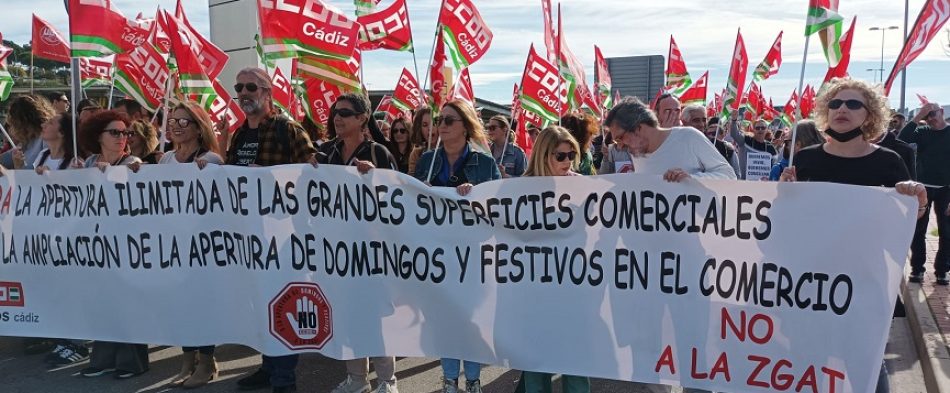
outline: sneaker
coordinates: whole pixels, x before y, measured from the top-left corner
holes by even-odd
[[[139,372],[126,371],[122,370],[117,370],[114,375],[114,378],[117,379],[122,380],[131,378],[144,374],[147,370]]]
[[[83,347],[79,347],[71,345],[67,345],[63,350],[58,353],[56,358],[48,362],[51,366],[59,367],[76,363],[87,359],[89,355],[89,350]]]
[[[443,384],[442,393],[458,393],[458,384],[457,380],[447,379],[443,376]]]
[[[57,344],[55,348],[49,353],[48,353],[44,359],[44,363],[52,363],[57,360],[60,356],[59,354],[62,350],[66,349],[66,345],[62,344]]]
[[[264,388],[270,386],[270,375],[261,368],[260,368],[253,374],[241,379],[237,383],[240,390],[254,390]]]
[[[106,368],[106,369],[95,367],[88,367],[84,369],[79,373],[84,377],[92,378],[97,377],[110,373],[117,371],[113,368]]]
[[[950,285],[950,279],[948,279],[948,277],[947,273],[940,273],[936,275],[936,284],[941,286],[945,286]]]
[[[915,273],[911,273],[908,279],[908,282],[913,283],[922,283],[923,281],[923,273],[917,272]]]
[[[480,385],[480,381],[481,380],[477,379],[476,380],[466,381],[466,392],[469,393],[482,393],[482,390]]]
[[[364,379],[353,378],[353,376],[348,374],[345,380],[330,392],[333,393],[369,393],[371,389],[369,382]]]
[[[395,383],[384,382],[380,382],[379,385],[376,390],[375,393],[399,393],[397,387]]]

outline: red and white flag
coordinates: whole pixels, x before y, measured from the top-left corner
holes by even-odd
[[[747,73],[748,61],[748,57],[743,39],[740,31],[737,36],[734,52],[732,58],[726,92],[723,97],[723,102],[722,117],[728,117],[733,110],[738,110],[742,98],[742,94]]]
[[[393,104],[401,110],[412,111],[426,104],[420,93],[421,89],[415,77],[405,67],[400,76],[393,94]]]
[[[361,50],[368,51],[382,49],[401,51],[413,51],[413,46],[411,28],[406,0],[396,0],[388,7],[380,11],[358,17],[357,21],[362,27],[363,31],[359,46]]]
[[[300,57],[305,55],[346,61],[351,57],[358,45],[361,26],[355,21],[350,19],[340,11],[319,0],[308,1],[305,6],[280,1],[258,0],[258,11],[263,51],[270,59],[281,58]]]
[[[447,52],[455,65],[456,69],[466,68],[480,59],[488,50],[493,39],[493,35],[489,27],[485,22],[472,0],[443,0],[438,24],[442,27],[442,37],[445,42]]]
[[[551,63],[556,63],[558,57],[557,42],[557,36],[554,30],[552,15],[551,0],[541,0],[543,16],[544,40],[547,53],[547,60]]]
[[[465,67],[459,74],[457,82],[453,85],[451,97],[450,99],[460,99],[466,101],[474,107],[475,105],[475,97],[470,76],[469,69]]]
[[[98,58],[85,58],[80,58],[79,64],[81,83],[83,87],[87,87],[98,84],[103,84],[107,85],[111,83],[113,62],[111,58],[104,59]]]
[[[939,34],[941,29],[950,18],[950,0],[927,0],[920,12],[910,33],[905,42],[901,52],[885,83],[885,91],[887,96],[898,73],[912,63],[926,48],[931,41]]]
[[[681,94],[679,98],[683,105],[688,105],[692,104],[705,106],[707,94],[708,76],[708,71],[706,71],[691,87],[682,94]]]
[[[294,97],[291,81],[286,77],[285,77],[280,68],[275,68],[271,79],[272,87],[272,98],[275,104],[286,112],[291,113],[293,97]]]
[[[116,72],[115,77],[115,87],[134,99],[147,109],[154,112],[160,107],[165,95],[168,80],[170,73],[163,56],[157,52],[154,46],[146,44],[138,46],[134,50],[116,56],[115,61]]]
[[[449,79],[446,74],[446,65],[448,59],[445,52],[444,40],[438,38],[435,45],[432,62],[430,65],[430,83],[434,107],[438,110],[446,102],[449,95]]]
[[[843,78],[848,76],[848,70],[850,63],[850,53],[855,30],[856,20],[855,16],[848,31],[844,32],[840,39],[840,46],[841,56],[839,62],[836,66],[829,68],[823,81],[823,86],[834,78]]]
[[[208,77],[212,80],[217,78],[226,65],[230,56],[202,35],[191,25],[186,16],[181,1],[179,0],[176,7],[174,22],[181,24],[182,28],[177,29],[183,43],[189,46]]]
[[[71,57],[102,57],[112,54],[122,53],[129,51],[147,41],[149,31],[141,28],[135,23],[126,19],[113,5],[111,0],[69,0],[70,39]]]
[[[608,110],[613,107],[613,102],[611,93],[612,87],[612,82],[607,63],[598,46],[594,45],[595,53],[595,79],[597,102],[604,110]]]
[[[341,87],[332,83],[322,80],[314,78],[306,78],[304,84],[304,98],[307,103],[306,110],[309,116],[315,123],[326,125],[329,120],[330,112],[331,107],[338,97],[345,93]]]
[[[778,73],[782,62],[781,44],[783,32],[780,32],[765,58],[756,68],[753,75],[753,79],[758,82],[765,80]]]
[[[801,97],[800,110],[802,119],[806,119],[810,118],[811,114],[815,107],[816,91],[810,85],[806,85],[804,89]]]
[[[524,110],[534,113],[548,121],[557,121],[561,112],[561,100],[558,92],[562,90],[558,68],[549,62],[544,57],[539,56],[532,45],[529,51],[524,72],[521,83],[521,104]]]
[[[215,98],[210,107],[209,113],[212,119],[217,122],[226,121],[228,126],[229,133],[232,133],[242,126],[246,119],[246,115],[235,100],[233,100],[226,88],[223,87],[219,80],[214,80],[213,85],[216,93]]]
[[[677,96],[683,93],[692,83],[685,61],[672,35],[671,34],[667,66],[665,74],[666,76],[666,82],[665,91],[669,92]]]
[[[33,14],[33,18],[32,39],[31,44],[32,52],[35,57],[66,63],[70,63],[70,49],[68,43],[62,34],[46,21]]]

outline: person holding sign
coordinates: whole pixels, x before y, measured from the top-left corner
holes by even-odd
[[[226,156],[225,164],[241,166],[267,166],[303,163],[317,166],[316,150],[313,146],[306,131],[296,122],[279,114],[274,108],[271,79],[265,70],[251,67],[243,69],[237,73],[235,88],[240,105],[246,116],[246,121],[232,136]],[[247,390],[256,389],[272,386],[274,392],[296,392],[296,376],[295,371],[300,355],[272,356],[262,355],[262,366],[253,374],[237,381],[239,388]]]
[[[527,171],[523,176],[580,176],[571,170],[578,165],[580,156],[580,148],[577,142],[569,131],[559,126],[552,126],[543,130],[538,136],[533,147]],[[552,374],[541,372],[524,371],[515,393],[552,393]],[[561,375],[562,393],[590,393],[590,382],[588,377]]]
[[[752,136],[746,135],[739,129],[739,120],[735,118],[730,120],[730,134],[737,145],[737,150],[739,157],[740,172],[743,180],[767,180],[773,163],[773,158],[777,153],[775,149],[766,139],[769,130],[768,124],[765,120],[759,119],[754,123]],[[744,112],[740,109],[739,113]]]
[[[691,177],[704,178],[735,179],[735,173],[730,165],[701,132],[691,127],[676,127],[669,129],[660,127],[656,114],[636,97],[626,97],[616,104],[606,116],[605,123],[613,136],[623,144],[633,157],[640,158],[636,166],[636,173],[660,175],[666,180],[672,182],[680,182]]]
[[[331,108],[328,126],[331,135],[336,135],[335,139],[320,146],[319,162],[326,164],[356,166],[361,173],[365,173],[376,167],[387,169],[397,170],[395,160],[384,145],[376,142],[364,135],[363,130],[368,127],[374,127],[376,122],[370,122],[369,103],[364,96],[354,93],[346,93],[338,98]]]
[[[816,100],[816,122],[830,138],[825,143],[804,149],[795,156],[794,167],[785,168],[780,180],[785,182],[802,181],[817,181],[865,186],[894,187],[898,193],[918,197],[918,218],[924,213],[927,207],[927,189],[921,184],[910,180],[910,175],[901,157],[893,151],[870,143],[880,137],[886,130],[890,117],[886,98],[864,81],[847,78],[835,78]],[[882,362],[876,392],[887,392],[889,384],[886,367]]]
[[[191,100],[179,104],[174,107],[168,120],[168,127],[170,139],[174,143],[175,149],[164,154],[158,164],[190,164],[195,163],[200,168],[204,168],[209,163],[219,165],[223,164],[223,160],[217,152],[218,144],[210,117],[201,106]],[[200,387],[215,379],[218,374],[218,368],[214,358],[214,345],[198,347],[183,347],[183,359],[181,371],[168,385],[173,386],[179,386],[189,389]]]
[[[448,102],[442,108],[442,116],[436,119],[441,146],[435,150],[423,153],[415,170],[415,177],[431,186],[440,187],[454,187],[459,195],[466,196],[471,190],[473,185],[502,178],[493,157],[475,150],[473,144],[485,140],[483,128],[472,105],[464,101],[456,99]],[[457,359],[441,358],[443,374],[443,393],[457,393],[461,362]],[[481,393],[480,376],[481,364],[473,362],[465,361],[466,393]]]
[[[82,167],[87,168],[97,167],[104,172],[109,166],[128,165],[143,162],[138,158],[129,153],[128,141],[133,132],[128,130],[131,121],[125,114],[112,110],[98,112],[81,124],[78,141],[80,148],[92,154],[83,163]]]

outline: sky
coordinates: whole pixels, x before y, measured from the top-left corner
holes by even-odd
[[[593,45],[598,45],[606,57],[667,54],[670,34],[675,37],[693,79],[698,79],[706,70],[710,72],[709,95],[724,88],[737,29],[741,29],[748,53],[751,71],[762,60],[780,31],[784,31],[782,47],[784,61],[778,74],[761,83],[765,96],[772,97],[775,105],[783,105],[798,84],[805,41],[804,22],[808,0],[735,0],[716,2],[705,0],[656,1],[652,0],[565,0],[561,2],[564,31],[571,49],[585,65],[589,82],[593,82]],[[489,52],[470,69],[476,96],[503,104],[510,104],[513,84],[520,81],[528,48],[532,43],[543,49],[541,0],[473,0],[495,36]],[[885,78],[902,46],[904,2],[892,0],[842,0],[838,13],[846,18],[846,29],[853,15],[858,17],[850,68],[851,76],[873,82],[880,80],[877,69],[881,68],[882,32],[867,30],[873,26],[901,26],[900,30],[886,31],[883,44]],[[950,34],[944,29],[908,69],[906,103],[912,109],[919,106],[918,94],[945,105],[950,103]],[[66,32],[67,17],[61,0],[5,0],[3,21],[0,31],[6,39],[23,44],[31,39],[30,14],[34,12]],[[413,58],[408,52],[375,51],[364,53],[364,78],[369,89],[393,89],[403,67],[413,70]],[[429,62],[440,0],[407,0],[421,79]],[[173,9],[175,0],[115,0],[114,4],[129,18],[139,13],[152,16],[157,6]],[[805,83],[820,84],[827,67],[818,42],[812,40],[805,68]],[[183,0],[190,21],[205,34],[209,33],[208,2],[203,0]],[[351,15],[355,6],[349,0],[324,0]],[[910,25],[914,21],[925,0],[910,0]],[[891,106],[899,107],[899,81],[892,92]],[[249,42],[255,33],[255,27],[248,27]],[[388,5],[391,0],[383,0],[382,7]]]

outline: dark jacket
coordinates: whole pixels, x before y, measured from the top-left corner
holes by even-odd
[[[898,139],[897,138],[894,133],[886,132],[884,138],[877,144],[880,146],[895,151],[903,160],[908,170],[912,180],[917,180],[916,161],[916,153],[912,146],[905,142]]]

